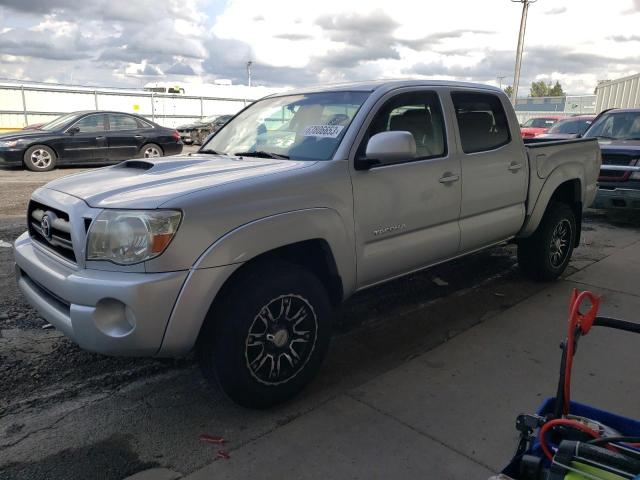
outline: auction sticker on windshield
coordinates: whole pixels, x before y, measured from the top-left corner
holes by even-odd
[[[309,125],[303,132],[303,136],[312,137],[335,138],[338,136],[344,127],[339,125]]]

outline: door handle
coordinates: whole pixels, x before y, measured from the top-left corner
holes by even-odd
[[[104,140],[107,138],[104,136],[99,136],[94,139],[98,140]]]
[[[458,181],[460,177],[457,175],[448,172],[444,174],[444,176],[439,179],[439,182],[443,184],[449,184]]]
[[[141,135],[135,135],[134,138],[137,139],[141,139],[144,137]]]
[[[512,172],[516,172],[520,170],[522,168],[522,164],[512,162],[508,168],[508,170]]]

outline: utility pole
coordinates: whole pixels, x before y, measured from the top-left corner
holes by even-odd
[[[247,74],[248,78],[248,86],[251,87],[251,71],[252,61],[248,61],[246,65]]]
[[[535,2],[538,0],[510,0],[515,3],[522,3],[523,5],[517,48],[512,97],[512,102],[515,106],[517,97],[519,84],[523,49],[528,10],[530,4]]]
[[[506,75],[500,75],[496,77],[498,79],[499,83],[499,88],[502,89],[502,87],[503,79],[506,78]]]

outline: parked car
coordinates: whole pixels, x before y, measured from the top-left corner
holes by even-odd
[[[205,372],[235,401],[249,407],[266,407],[288,399],[303,388],[316,373],[329,346],[333,309],[344,299],[361,290],[511,239],[518,243],[518,260],[524,273],[538,280],[554,280],[564,271],[580,239],[582,210],[593,202],[601,159],[595,138],[523,144],[514,110],[506,94],[498,88],[467,83],[419,80],[346,84],[273,95],[253,103],[221,128],[198,153],[165,159],[149,158],[55,180],[34,192],[27,210],[28,230],[16,240],[14,250],[19,288],[41,315],[85,349],[106,354],[181,357],[195,349]]]
[[[180,126],[177,129],[180,134],[182,141],[187,144],[194,144],[201,145],[209,136],[220,128],[229,120],[234,116],[232,115],[214,115],[203,119],[194,123]]]
[[[582,137],[581,136],[585,133],[592,123],[596,115],[577,115],[559,121],[549,128],[548,132],[537,135],[536,138],[550,140],[554,139],[556,140]]]
[[[604,112],[599,115],[585,134],[584,138],[597,138],[602,151],[603,163],[598,183],[598,189],[594,207],[609,209],[640,209],[640,109],[613,109]]]
[[[546,117],[531,118],[521,125],[520,133],[523,138],[533,138],[543,133],[546,133],[549,128],[559,121],[563,117],[555,116],[544,116]]]
[[[181,153],[183,145],[176,130],[163,127],[140,116],[118,112],[100,111],[81,111],[64,115],[32,131],[19,131],[0,135],[0,165],[23,165],[33,171],[48,171],[62,164],[107,164],[137,157],[156,157]]]

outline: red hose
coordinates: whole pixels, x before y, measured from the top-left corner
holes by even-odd
[[[565,415],[569,415],[571,375],[573,359],[575,352],[576,341],[575,337],[578,332],[582,335],[586,335],[592,327],[597,314],[601,298],[588,291],[578,292],[575,288],[572,293],[570,304],[569,327],[566,350],[566,360],[564,376],[564,385],[563,389],[564,397],[564,401],[563,410]],[[583,314],[580,310],[580,306],[587,299],[590,305],[588,312]]]
[[[600,437],[599,433],[576,420],[566,419],[555,419],[547,422],[540,428],[539,435],[539,439],[541,448],[546,457],[550,460],[552,460],[554,455],[550,448],[547,446],[546,435],[547,431],[556,426],[561,425],[574,428],[590,435],[594,438],[598,438]]]

